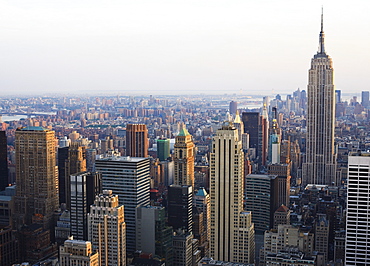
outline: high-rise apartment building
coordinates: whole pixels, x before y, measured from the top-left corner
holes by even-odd
[[[7,150],[7,141],[6,132],[4,131],[0,131],[0,191],[3,191],[7,187],[9,183],[8,180],[8,169]]]
[[[60,266],[72,266],[76,265],[87,266],[100,266],[99,259],[99,254],[96,252],[94,252],[91,242],[71,239],[69,239],[64,242],[64,245],[61,245],[59,249],[59,260]]]
[[[15,135],[16,163],[16,182],[17,180],[16,194],[14,199],[15,209],[14,219],[17,228],[23,224],[30,224],[34,222],[43,224],[45,229],[50,229],[52,225],[52,216],[59,206],[58,199],[57,168],[56,163],[55,136],[53,131],[39,127],[26,127],[17,129]]]
[[[126,129],[126,154],[127,156],[138,157],[148,157],[148,132],[147,128],[145,124],[127,124]]]
[[[101,185],[101,174],[96,172],[95,173],[87,172],[82,172],[80,173],[73,174],[69,177],[70,179],[70,191],[71,191],[69,200],[70,204],[70,234],[74,239],[79,240],[88,240],[88,229],[87,218],[90,211],[90,206],[93,205],[96,196],[102,192]]]
[[[314,184],[331,185],[336,182],[336,155],[334,145],[335,113],[335,101],[334,74],[331,57],[326,54],[324,45],[323,14],[321,20],[321,28],[319,42],[319,50],[311,61],[311,67],[309,71],[309,75],[307,91],[308,95],[307,124],[306,150],[305,161],[303,165],[303,184]]]
[[[230,123],[224,125],[221,129],[217,130],[216,134],[213,138],[212,147],[212,151],[210,155],[210,189],[211,211],[211,226],[210,249],[210,256],[216,260],[244,263],[254,263],[254,226],[251,220],[251,212],[245,212],[243,208],[244,176],[244,154],[242,150],[242,144],[238,137],[238,130]]]
[[[129,252],[134,252],[136,248],[136,208],[142,206],[146,206],[150,204],[150,162],[149,158],[128,157],[120,156],[114,156],[96,160],[96,170],[102,174],[102,188],[112,190],[114,194],[118,194],[120,204],[124,205],[125,209],[125,220],[127,228],[126,232],[127,250]]]
[[[94,203],[91,207],[90,213],[88,215],[88,239],[92,242],[94,250],[98,251],[100,257],[101,265],[112,266],[122,266],[126,265],[126,242],[125,235],[126,228],[124,212],[124,206],[120,205],[119,204],[118,196],[113,194],[111,190],[103,190],[103,194],[96,196]]]
[[[346,252],[345,257],[345,265],[349,266],[354,265],[370,265],[370,241],[369,243],[370,235],[369,229],[370,225],[370,220],[366,217],[370,217],[370,200],[369,196],[370,190],[370,153],[366,152],[360,152],[356,153],[352,153],[348,158],[348,179],[347,210],[346,233],[346,244],[345,248]]]
[[[179,134],[176,138],[174,148],[174,164],[175,168],[174,183],[176,185],[186,185],[194,187],[194,147],[193,138],[187,130],[184,124]]]

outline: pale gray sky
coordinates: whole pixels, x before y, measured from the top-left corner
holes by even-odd
[[[109,0],[0,0],[0,94],[40,92],[75,93],[98,91],[116,92],[122,95],[133,94],[177,94],[222,93],[265,94],[290,92],[299,88],[306,89],[310,60],[317,50],[320,27],[321,6],[324,5],[324,28],[326,36],[326,51],[333,58],[336,88],[346,92],[357,92],[370,89],[370,0],[343,1],[339,0],[223,0],[185,0]]]

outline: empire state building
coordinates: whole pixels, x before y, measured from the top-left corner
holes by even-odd
[[[321,28],[319,40],[319,49],[316,55],[311,59],[311,68],[309,71],[308,86],[307,90],[308,96],[307,121],[306,154],[302,175],[304,184],[314,184],[331,185],[333,182],[336,183],[336,153],[334,147],[335,111],[335,91],[333,81],[333,74],[332,59],[326,54],[324,44],[323,15],[321,15]]]

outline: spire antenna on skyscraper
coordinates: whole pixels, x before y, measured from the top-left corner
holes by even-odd
[[[318,54],[325,54],[324,39],[325,36],[323,28],[323,8],[322,6],[321,22],[321,28],[319,42],[319,49]]]

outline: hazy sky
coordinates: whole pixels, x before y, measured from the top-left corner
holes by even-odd
[[[0,94],[41,92],[70,93],[86,93],[94,91],[125,95],[138,94],[208,94],[230,93],[256,94],[287,93],[299,88],[306,89],[311,57],[317,52],[320,27],[321,6],[324,5],[324,26],[327,53],[333,58],[336,88],[346,92],[357,92],[370,89],[370,1],[312,0],[188,0],[184,1],[176,0],[103,0],[0,0]]]

